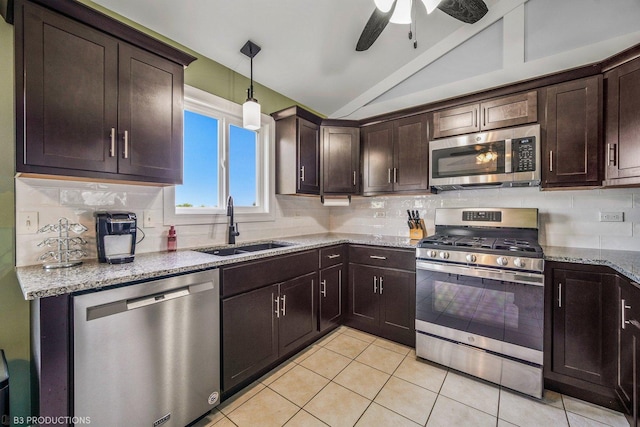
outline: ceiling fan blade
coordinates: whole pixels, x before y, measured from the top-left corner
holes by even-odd
[[[482,18],[489,10],[483,0],[443,0],[438,6],[438,8],[447,14],[465,23],[473,24]]]
[[[377,7],[372,14],[365,26],[356,45],[356,51],[366,51],[376,40],[387,25],[395,9],[397,0],[394,0],[391,9],[387,12],[381,12]]]

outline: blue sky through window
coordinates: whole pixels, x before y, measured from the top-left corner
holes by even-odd
[[[175,186],[175,200],[176,206],[185,207],[218,207],[218,193],[219,167],[218,150],[219,120],[208,116],[184,110],[184,154],[183,185]],[[234,125],[229,125],[229,189],[236,206],[255,206],[257,199],[257,178],[256,173],[257,133]]]

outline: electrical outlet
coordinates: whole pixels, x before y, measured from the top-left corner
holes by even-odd
[[[38,219],[38,211],[19,211],[16,215],[16,234],[35,234],[39,228]]]
[[[602,222],[624,222],[624,213],[622,212],[600,212],[599,221]]]
[[[382,211],[379,211],[374,213],[374,218],[385,218],[386,216],[386,212]]]
[[[144,210],[143,213],[143,227],[146,228],[152,228],[156,227],[157,221],[156,215],[155,217],[156,211],[152,210]]]

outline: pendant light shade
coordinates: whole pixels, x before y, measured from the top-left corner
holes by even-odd
[[[437,7],[440,4],[441,0],[422,0],[422,1],[426,8],[428,14],[432,13]]]
[[[250,86],[247,90],[247,99],[243,106],[243,128],[251,130],[258,130],[261,126],[261,109],[260,105],[254,97],[253,88],[253,58],[261,49],[259,46],[249,40],[241,49],[241,53],[242,53],[250,58],[251,62]]]
[[[380,11],[384,13],[388,12],[391,8],[393,4],[393,0],[374,0],[376,6]]]
[[[397,0],[396,7],[393,14],[390,19],[390,23],[401,24],[411,24],[411,18],[412,0]]]
[[[248,99],[243,105],[243,128],[251,130],[256,130],[260,129],[261,125],[261,107],[257,100],[253,99]]]

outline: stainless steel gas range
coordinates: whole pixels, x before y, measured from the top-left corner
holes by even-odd
[[[420,240],[416,254],[416,351],[419,357],[450,367],[538,398],[543,396],[543,366],[544,263],[542,250],[538,242],[538,209],[520,208],[463,208],[459,209],[435,209],[435,234]]]

